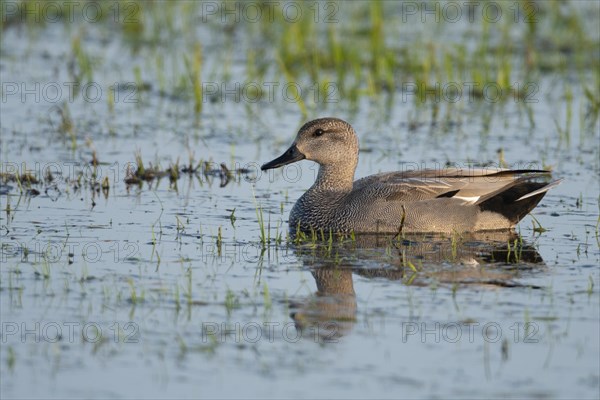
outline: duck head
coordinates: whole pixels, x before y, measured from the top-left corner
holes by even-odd
[[[261,166],[261,170],[266,170],[276,168],[298,161],[305,159],[314,161],[323,166],[342,164],[356,164],[358,157],[358,141],[355,132],[351,125],[341,119],[333,118],[320,118],[308,122],[301,127],[291,147],[283,154],[279,157]]]

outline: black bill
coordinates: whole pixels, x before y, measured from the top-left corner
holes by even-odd
[[[262,165],[261,170],[266,170],[280,167],[300,160],[305,159],[305,155],[299,151],[295,144],[294,144],[281,156],[269,162]]]

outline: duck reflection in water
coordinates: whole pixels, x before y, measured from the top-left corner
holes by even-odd
[[[302,301],[291,304],[291,317],[304,337],[311,337],[322,342],[333,342],[350,333],[357,319],[357,304],[352,273],[369,279],[381,278],[412,286],[422,286],[437,285],[453,287],[477,286],[484,289],[519,287],[541,288],[534,285],[520,283],[519,279],[525,274],[532,274],[545,268],[544,261],[533,245],[527,243],[515,232],[488,232],[456,236],[416,235],[398,237],[375,235],[361,235],[352,240],[345,240],[298,245],[295,250],[297,256],[311,273],[316,282],[317,292]]]

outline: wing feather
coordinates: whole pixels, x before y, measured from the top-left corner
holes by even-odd
[[[388,201],[418,201],[441,197],[450,197],[459,199],[466,203],[477,204],[523,181],[538,178],[548,175],[550,171],[530,170],[512,170],[493,168],[472,168],[468,169],[448,168],[437,170],[424,170],[383,173],[369,176],[355,181],[353,193],[368,192],[371,198],[379,198]]]

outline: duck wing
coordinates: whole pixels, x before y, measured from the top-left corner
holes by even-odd
[[[515,201],[525,198],[535,192],[541,190],[545,191],[559,183],[555,181],[549,185],[538,181],[551,175],[549,171],[541,170],[513,170],[493,168],[471,168],[467,169],[448,168],[436,170],[421,170],[383,173],[369,176],[359,180],[354,183],[353,191],[356,195],[388,201],[412,202],[437,198],[452,198],[459,199],[468,204],[480,204],[502,193],[510,193],[515,192]]]

